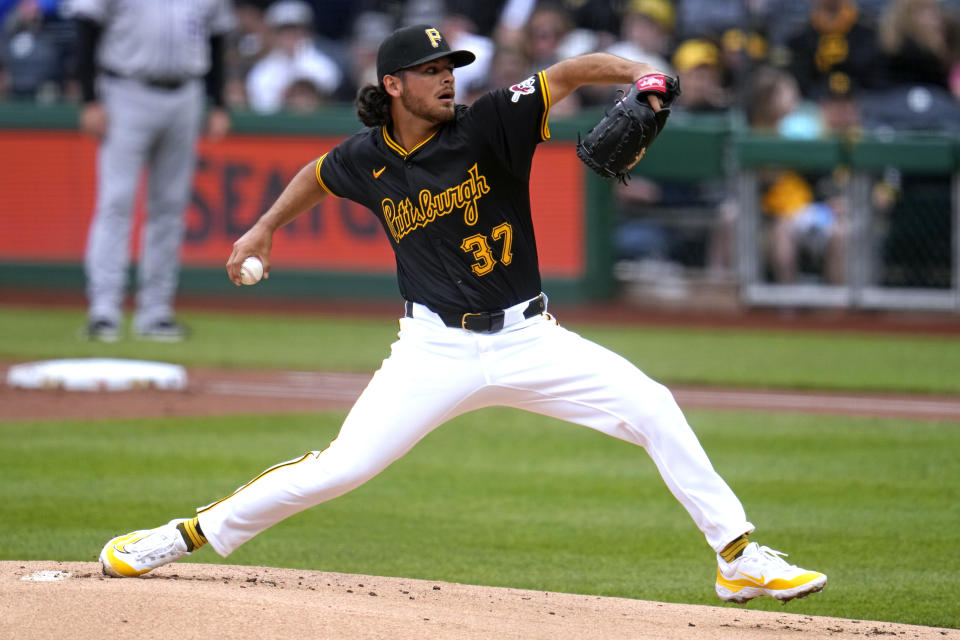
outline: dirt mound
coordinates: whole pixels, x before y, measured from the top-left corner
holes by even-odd
[[[473,586],[443,582],[257,567],[192,564],[168,565],[141,579],[113,579],[102,576],[98,563],[0,561],[0,638],[69,638],[77,640],[122,637],[153,638],[274,638],[307,637],[366,639],[569,639],[655,638],[660,640],[816,638],[849,639],[880,635],[911,639],[960,638],[958,630],[756,611],[729,606],[690,606],[616,598]]]

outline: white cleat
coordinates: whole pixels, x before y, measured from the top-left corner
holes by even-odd
[[[721,600],[742,604],[759,596],[768,595],[785,603],[795,598],[803,598],[813,593],[822,591],[827,581],[827,576],[819,572],[807,570],[787,563],[783,558],[786,554],[752,542],[746,547],[740,557],[729,564],[718,556],[718,568],[716,586],[716,593]]]
[[[136,577],[163,565],[176,561],[190,554],[177,525],[187,519],[175,519],[169,523],[153,529],[137,531],[113,538],[105,545],[100,555],[100,560],[104,574],[114,577]]]

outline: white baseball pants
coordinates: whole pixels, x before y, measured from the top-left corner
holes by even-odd
[[[714,469],[667,387],[655,382],[622,357],[559,326],[548,313],[523,320],[526,302],[507,310],[504,330],[489,335],[445,327],[439,317],[421,305],[414,305],[413,318],[401,318],[399,338],[348,415],[336,439],[322,452],[316,451],[272,467],[224,499],[198,510],[201,527],[214,550],[224,557],[263,530],[296,513],[346,493],[369,480],[406,453],[428,433],[450,419],[468,411],[496,405],[514,407],[580,424],[645,448],[674,496],[680,501],[716,552],[740,535],[753,530],[737,497]]]

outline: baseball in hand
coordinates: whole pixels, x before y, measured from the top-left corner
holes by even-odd
[[[245,285],[253,285],[260,281],[263,275],[263,265],[260,259],[255,256],[248,256],[243,262],[241,266],[241,282]]]

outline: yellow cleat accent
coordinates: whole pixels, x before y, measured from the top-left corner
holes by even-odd
[[[797,598],[802,598],[812,593],[822,591],[827,581],[827,576],[819,572],[806,570],[789,564],[782,559],[783,553],[751,543],[740,557],[732,562],[728,563],[718,556],[718,565],[716,585],[716,593],[721,600],[742,604],[758,596],[768,595],[784,602]]]
[[[103,548],[99,557],[104,574],[113,577],[137,577],[165,564],[175,561],[190,554],[183,537],[176,526],[185,519],[176,519],[165,525],[149,530],[139,530],[113,538]]]

